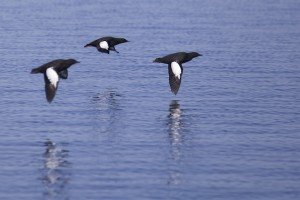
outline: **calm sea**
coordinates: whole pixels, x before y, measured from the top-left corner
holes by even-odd
[[[9,0],[0,3],[0,199],[6,200],[17,199],[29,200],[42,199],[109,199],[159,199],[292,200],[300,199],[300,6],[299,0],[253,1],[239,0],[148,0],[96,1],[89,0],[59,1]],[[57,58],[74,58],[82,62],[70,68],[68,79],[60,82],[58,92],[51,105],[45,100],[43,75],[29,73],[33,68]],[[155,58],[179,51],[196,51],[204,55],[184,64],[183,84],[175,97],[169,90],[167,65],[152,63]],[[125,38],[131,42],[116,46],[119,53],[101,54],[92,48],[82,48],[85,44],[97,38],[108,35]]]

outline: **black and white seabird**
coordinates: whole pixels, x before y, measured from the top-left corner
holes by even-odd
[[[60,78],[65,79],[67,79],[68,75],[68,68],[72,65],[79,62],[73,59],[58,59],[47,63],[39,67],[32,69],[31,74],[43,73],[44,75],[45,86],[46,98],[49,103],[51,103],[54,98],[58,85]]]
[[[168,64],[169,80],[169,84],[172,92],[176,95],[179,89],[181,82],[183,71],[182,63],[185,63],[193,59],[194,58],[202,55],[196,52],[192,52],[188,53],[184,52],[179,52],[177,53],[171,54],[164,57],[158,58],[156,58],[153,62]]]
[[[117,45],[122,43],[129,42],[124,38],[118,38],[107,36],[109,37],[103,37],[96,40],[90,43],[85,45],[84,47],[88,47],[91,46],[96,47],[99,52],[105,53],[109,54],[109,51],[114,51],[118,53],[120,53],[115,49],[115,45]]]

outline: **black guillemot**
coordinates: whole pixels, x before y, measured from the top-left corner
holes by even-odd
[[[120,53],[115,49],[115,45],[116,45],[127,42],[129,41],[124,38],[118,38],[107,36],[109,37],[103,37],[96,40],[85,45],[84,47],[90,47],[88,46],[96,47],[99,52],[105,53],[109,54],[110,51],[114,51],[118,53]]]
[[[169,84],[172,92],[176,95],[179,89],[181,82],[183,71],[182,63],[188,62],[194,58],[202,55],[196,52],[192,52],[188,53],[184,52],[180,52],[172,54],[159,58],[156,58],[153,62],[168,64],[169,80]]]
[[[61,59],[57,59],[40,66],[36,68],[32,69],[31,74],[43,73],[44,74],[45,88],[46,98],[49,103],[51,103],[55,96],[59,81],[60,78],[65,79],[67,79],[68,75],[68,68],[72,65],[79,62],[73,59],[65,59],[67,60]]]

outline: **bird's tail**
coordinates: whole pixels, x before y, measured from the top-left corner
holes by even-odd
[[[156,58],[153,62],[159,63],[163,63],[162,59],[160,58]]]

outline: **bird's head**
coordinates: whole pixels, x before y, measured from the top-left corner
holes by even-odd
[[[190,52],[189,54],[188,52],[188,57],[192,59],[199,56],[202,56],[202,54],[200,54],[197,52]]]
[[[74,59],[68,59],[67,62],[69,65],[74,65],[72,64],[80,63],[80,62]]]
[[[190,61],[191,60],[196,57],[201,56],[203,55],[196,52],[189,52],[191,53],[187,53],[187,55],[185,59],[183,60],[186,62]]]
[[[129,42],[127,39],[123,38],[121,38],[122,43]]]

